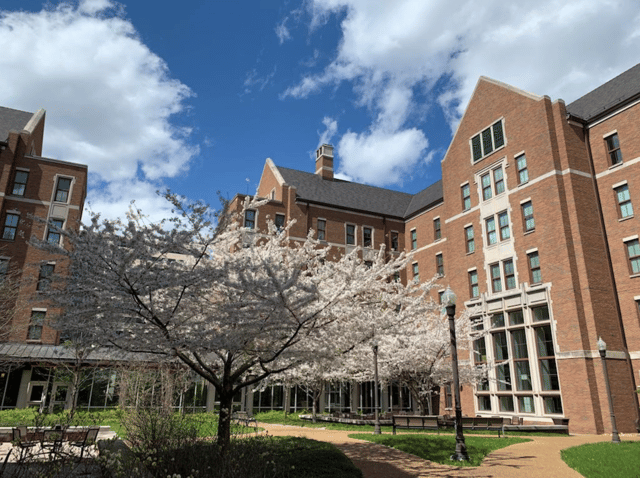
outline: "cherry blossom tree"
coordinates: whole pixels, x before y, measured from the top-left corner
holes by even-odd
[[[271,222],[268,231],[258,232],[242,227],[239,215],[229,214],[227,207],[216,213],[201,203],[186,204],[174,195],[167,194],[177,216],[158,224],[149,223],[139,211],[132,209],[124,220],[103,220],[96,214],[78,233],[61,231],[69,246],[67,251],[54,244],[38,243],[40,247],[70,258],[70,273],[63,283],[54,283],[49,289],[49,299],[64,311],[55,324],[63,333],[87,336],[94,343],[183,363],[214,386],[220,403],[218,439],[223,448],[229,444],[232,401],[234,395],[243,388],[302,363],[310,363],[319,357],[330,355],[336,347],[343,349],[346,343],[357,343],[371,326],[364,327],[362,309],[373,303],[384,304],[382,318],[391,321],[403,316],[390,306],[399,302],[405,288],[389,278],[407,266],[404,255],[386,262],[382,249],[372,267],[363,263],[357,250],[329,260],[327,249],[314,240],[312,231],[304,242],[287,238],[288,226],[279,231]],[[245,208],[260,207],[262,203],[246,201]]]
[[[449,325],[440,305],[428,298],[430,291],[436,287],[438,277],[417,286],[408,285],[402,293],[396,293],[401,296],[402,312],[384,318],[390,310],[383,301],[361,304],[360,312],[363,326],[358,336],[339,333],[335,335],[349,338],[337,340],[333,359],[324,361],[319,367],[306,365],[289,370],[284,377],[286,382],[305,385],[318,392],[326,381],[349,380],[364,382],[373,380],[373,369],[372,344],[375,339],[378,345],[379,380],[384,383],[398,382],[407,386],[413,398],[419,406],[421,414],[432,414],[432,396],[433,390],[451,383],[452,377]],[[471,313],[466,310],[456,318],[456,334],[460,356],[468,354],[472,343],[482,332],[474,329],[470,319]],[[473,366],[470,360],[461,360],[459,370],[461,382],[473,384],[486,375],[486,369]]]

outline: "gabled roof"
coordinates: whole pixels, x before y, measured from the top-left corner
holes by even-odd
[[[315,174],[282,167],[277,167],[286,184],[296,187],[298,200],[335,207],[343,209],[375,214],[402,219],[431,205],[442,200],[442,189],[440,181],[415,195],[337,179],[327,180]]]
[[[443,198],[442,184],[442,180],[440,180],[414,195],[409,206],[405,212],[405,217],[409,217],[438,203],[442,202]]]
[[[584,120],[589,121],[607,112],[613,108],[621,105],[637,97],[640,97],[640,64],[637,65],[626,71],[566,106],[567,112]]]
[[[0,141],[7,141],[10,131],[22,131],[34,114],[31,113],[4,107],[0,107]]]

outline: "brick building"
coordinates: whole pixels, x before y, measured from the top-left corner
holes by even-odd
[[[0,107],[0,218],[2,229],[0,233],[0,270],[3,280],[8,279],[18,284],[17,295],[14,303],[15,311],[0,324],[1,340],[0,361],[12,363],[11,344],[29,344],[34,351],[53,346],[59,342],[59,333],[47,325],[48,321],[55,313],[46,302],[38,299],[38,291],[47,286],[50,274],[64,274],[65,265],[61,257],[54,257],[30,245],[28,241],[33,237],[52,242],[60,242],[64,240],[58,229],[78,228],[86,195],[87,166],[41,156],[45,121],[45,110],[31,113]],[[22,376],[20,370],[9,373],[10,369],[3,370],[0,382],[1,405],[4,409],[12,405]],[[33,217],[43,218],[46,222],[33,221]],[[6,400],[8,391],[14,398]],[[29,362],[28,354],[21,359]]]
[[[632,209],[640,194],[640,64],[570,104],[529,93],[481,76],[442,163],[442,179],[414,195],[338,180],[333,177],[333,147],[323,144],[317,151],[315,174],[279,167],[267,158],[257,194],[270,200],[264,207],[247,213],[246,226],[264,228],[267,215],[279,222],[297,220],[288,234],[301,240],[312,227],[320,239],[339,251],[362,245],[365,259],[384,243],[389,251],[409,250],[415,253],[404,280],[431,278],[437,273],[444,275],[440,283],[453,287],[461,303],[478,309],[488,335],[475,343],[471,361],[491,364],[488,382],[463,389],[463,413],[470,415],[499,415],[541,424],[569,418],[572,432],[602,433],[611,431],[608,402],[597,342],[600,335],[607,344],[607,361],[618,428],[623,432],[636,432],[640,423],[636,390],[640,379],[640,268],[639,221]],[[345,407],[357,406],[358,398],[351,392]],[[389,396],[382,404],[383,412],[395,406]],[[443,396],[440,412],[445,414],[448,404]]]

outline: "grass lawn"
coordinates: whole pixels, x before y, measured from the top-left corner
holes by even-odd
[[[55,424],[68,423],[68,419],[65,413],[45,414],[39,416],[34,408],[27,409],[17,409],[0,411],[0,427],[11,427],[19,425],[26,425],[32,427],[37,425],[47,427],[54,426]],[[108,426],[120,437],[126,437],[126,431],[122,424],[123,410],[113,410],[89,411],[77,411],[70,423],[71,426],[86,426],[95,425]],[[202,437],[208,437],[217,435],[218,421],[218,414],[210,413],[185,414],[186,420],[192,420],[198,425],[198,435]],[[232,434],[237,435],[256,432],[256,428],[232,424]]]
[[[515,444],[530,441],[529,439],[512,437],[502,438],[475,436],[469,436],[465,435],[465,441],[470,458],[470,462],[452,462],[449,457],[455,452],[455,435],[432,435],[414,434],[390,435],[350,434],[349,437],[364,440],[389,446],[424,459],[443,464],[467,466],[480,466],[485,456],[493,451]]]
[[[636,478],[640,476],[640,442],[624,442],[617,444],[607,442],[583,445],[562,450],[561,455],[566,464],[587,478],[593,478],[606,476],[620,478]]]

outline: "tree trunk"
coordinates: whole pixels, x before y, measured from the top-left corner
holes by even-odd
[[[220,406],[219,417],[217,441],[223,455],[227,452],[230,444],[232,407],[233,398],[233,394],[225,390],[220,390],[219,393]]]

